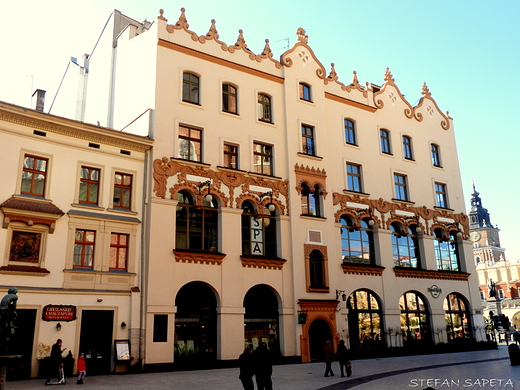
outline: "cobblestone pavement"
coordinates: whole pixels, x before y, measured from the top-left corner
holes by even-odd
[[[310,363],[274,366],[273,371],[273,389],[278,390],[344,390],[348,389],[361,390],[393,390],[412,389],[422,390],[430,386],[436,390],[463,390],[467,389],[480,390],[520,390],[520,366],[511,366],[506,346],[500,345],[498,350],[374,359],[352,361],[353,375],[348,378],[342,378],[339,374],[338,362],[332,363],[336,376],[323,378],[325,363]],[[138,374],[132,375],[115,375],[86,377],[82,388],[94,390],[102,389],[117,390],[157,390],[161,389],[182,390],[210,389],[215,390],[238,390],[242,389],[238,376],[238,368],[227,369]],[[7,381],[5,389],[25,389],[40,388],[44,386],[45,381],[40,378],[22,381]],[[75,378],[67,378],[67,386],[77,386]]]

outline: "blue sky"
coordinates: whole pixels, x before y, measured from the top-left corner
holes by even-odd
[[[33,106],[30,95],[37,87],[47,91],[47,109],[54,98],[70,57],[81,58],[84,53],[90,53],[110,13],[115,9],[141,22],[145,20],[154,21],[161,8],[170,23],[175,23],[183,6],[191,29],[200,35],[207,33],[214,18],[222,41],[233,45],[241,28],[249,48],[256,53],[261,53],[267,38],[276,58],[283,52],[287,37],[291,46],[296,42],[295,34],[298,27],[303,27],[309,37],[309,44],[328,71],[333,62],[341,82],[350,82],[353,70],[357,71],[360,83],[370,82],[381,85],[386,67],[390,69],[400,90],[412,105],[420,98],[422,83],[426,82],[440,109],[449,112],[454,121],[462,178],[468,210],[472,177],[483,200],[483,205],[491,212],[491,221],[501,229],[501,241],[509,261],[520,259],[520,247],[514,222],[520,217],[520,211],[511,199],[520,193],[517,177],[511,173],[520,165],[520,129],[516,117],[520,101],[514,81],[520,69],[520,2],[513,0],[496,1],[430,1],[330,0],[326,2],[296,0],[230,1],[125,0],[55,1],[2,1],[0,7],[3,29],[0,45],[0,100],[25,106]],[[69,96],[62,89],[56,100],[56,107]]]

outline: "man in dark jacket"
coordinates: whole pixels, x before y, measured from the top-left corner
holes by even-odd
[[[256,369],[255,371],[258,390],[272,390],[272,381],[271,377],[272,373],[272,360],[270,351],[269,351],[265,342],[262,342],[257,348],[254,353],[255,363]]]
[[[344,377],[344,369],[346,369],[349,362],[349,356],[348,351],[345,345],[345,341],[341,340],[339,343],[337,350],[337,354],[340,367],[341,376]],[[347,368],[346,373],[347,371],[347,376],[350,376],[349,371]]]
[[[254,390],[254,384],[252,379],[255,373],[255,369],[254,360],[251,348],[245,348],[243,353],[239,357],[239,362],[240,372],[239,379],[241,380],[244,390]]]
[[[48,375],[47,382],[51,382],[50,377],[57,377],[59,381],[62,375],[61,368],[62,364],[62,354],[66,348],[62,349],[62,339],[57,339],[56,343],[52,346],[50,356],[50,361]]]

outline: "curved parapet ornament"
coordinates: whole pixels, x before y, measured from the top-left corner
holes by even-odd
[[[414,108],[414,113],[415,117],[419,122],[423,119],[421,113],[417,112],[425,103],[426,100],[429,100],[443,119],[441,122],[441,126],[444,130],[448,130],[450,127],[450,121],[452,118],[450,117],[448,112],[444,113],[440,110],[435,100],[431,96],[429,89],[425,83],[423,83],[422,90],[421,92],[422,96],[420,99],[418,104]],[[431,106],[426,109],[429,111],[431,110]],[[429,112],[432,113],[434,112]]]
[[[185,9],[184,7],[180,9],[181,13],[177,22],[173,25],[167,25],[166,28],[167,32],[172,34],[177,30],[183,30],[189,34],[191,35],[192,40],[197,41],[199,37],[196,33],[190,30],[189,29],[189,25],[187,19],[185,15]]]
[[[410,119],[414,117],[413,107],[411,105],[405,98],[395,83],[395,81],[388,67],[387,66],[385,73],[384,80],[385,82],[383,86],[379,91],[374,94],[374,103],[377,108],[382,109],[384,105],[383,101],[377,96],[382,95],[386,92],[387,87],[390,86],[394,87],[400,99],[404,102],[407,107],[404,111],[405,116]]]
[[[280,60],[281,64],[287,67],[291,67],[293,64],[293,60],[288,56],[299,48],[303,47],[303,48],[307,49],[311,56],[318,65],[318,69],[316,71],[317,76],[322,79],[326,79],[326,72],[324,67],[320,61],[318,60],[313,51],[308,44],[308,37],[305,33],[304,29],[300,27],[297,31],[297,38],[298,42],[290,49],[283,53]]]
[[[169,160],[166,156],[161,159],[154,160],[153,165],[153,174],[154,184],[153,191],[157,197],[165,199],[166,195],[166,191],[167,179],[175,174],[181,170],[179,164]]]

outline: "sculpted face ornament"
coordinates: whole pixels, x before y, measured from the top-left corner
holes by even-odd
[[[433,298],[438,298],[442,292],[442,289],[437,286],[438,285],[434,285],[430,287],[429,286],[428,290],[431,294]]]

